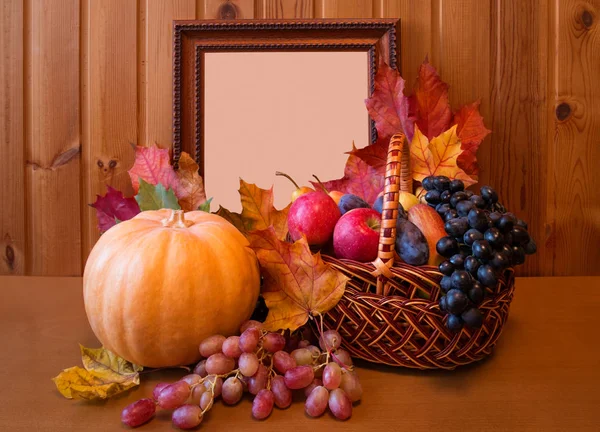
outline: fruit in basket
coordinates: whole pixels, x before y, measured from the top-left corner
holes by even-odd
[[[332,198],[337,205],[339,205],[341,198],[347,193],[336,190],[333,190],[329,191],[317,176],[313,174],[313,176],[317,181],[318,184],[320,188]]]
[[[380,232],[381,216],[377,211],[369,208],[358,208],[350,211],[341,216],[335,227],[333,235],[333,245],[335,254],[338,258],[349,259],[361,262],[370,262],[376,259],[378,250]]]
[[[396,236],[395,247],[396,251],[402,260],[408,264],[418,266],[427,264],[430,252],[427,240],[419,228],[409,220],[399,216],[396,225]]]
[[[331,197],[326,193],[319,191],[315,191],[299,196],[289,209],[288,216],[288,227],[290,235],[294,241],[299,240],[304,233],[309,245],[321,245],[327,242],[331,237],[335,227],[341,215],[339,208]]]
[[[302,195],[310,192],[314,192],[314,189],[311,188],[307,186],[299,186],[293,178],[287,174],[277,171],[275,174],[278,176],[282,176],[290,180],[296,188],[292,193],[291,198],[291,202],[294,202],[298,197]]]
[[[407,211],[414,206],[420,203],[419,199],[415,195],[405,191],[399,191],[399,200],[400,204],[405,211]],[[374,209],[381,213],[383,205],[383,195],[380,195],[375,202],[373,206]]]
[[[438,265],[443,261],[443,257],[436,251],[436,245],[439,240],[446,235],[444,227],[444,222],[435,209],[423,204],[417,204],[408,211],[408,220],[415,224],[423,234],[427,240],[429,248],[429,258],[427,264],[432,265]]]
[[[338,205],[341,215],[343,215],[348,212],[354,209],[363,208],[370,208],[369,204],[365,202],[362,198],[352,194],[345,194],[339,199]]]
[[[534,253],[536,248],[527,231],[527,224],[505,209],[498,201],[498,194],[489,186],[480,187],[480,195],[464,190],[464,184],[459,180],[451,180],[446,191],[444,178],[428,177],[422,181],[425,189],[432,193],[432,197],[425,197],[430,206],[434,206],[446,222],[444,228],[448,235],[437,242],[437,251],[449,259],[439,264],[439,270],[444,275],[440,282],[441,291],[447,295],[440,297],[439,303],[443,310],[453,314],[448,316],[447,325],[450,330],[457,331],[465,325],[476,329],[483,324],[484,316],[477,307],[485,300],[486,288],[495,289],[502,272],[511,265],[523,264],[526,251]],[[468,301],[464,311],[458,312],[459,306],[451,308],[455,303],[462,305],[460,296],[456,291],[465,293]],[[439,203],[446,192],[450,192],[449,205]]]
[[[383,192],[376,200],[373,205],[373,210],[374,208],[377,212],[382,213],[383,209]],[[405,219],[407,218],[407,216],[404,205],[402,203],[402,199],[398,208],[398,217],[401,217]],[[413,203],[409,205],[412,207]]]
[[[152,367],[167,367],[197,362],[201,356],[197,345],[210,334],[233,335],[243,321],[249,318],[256,304],[260,287],[260,278],[256,256],[248,247],[248,241],[234,226],[219,216],[201,211],[188,212],[164,210],[142,212],[132,219],[117,224],[103,235],[93,248],[85,267],[83,285],[85,308],[91,327],[98,338],[107,349],[136,364]]]

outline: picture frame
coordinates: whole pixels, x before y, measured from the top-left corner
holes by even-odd
[[[308,19],[304,20],[241,20],[233,21],[211,20],[175,20],[173,25],[173,162],[176,167],[182,150],[193,156],[199,166],[199,174],[204,176],[204,108],[203,104],[204,82],[203,78],[204,54],[214,52],[291,51],[362,51],[367,53],[367,60],[369,95],[374,91],[374,80],[379,60],[383,60],[393,68],[400,69],[399,50],[400,21],[396,19]],[[376,129],[371,121],[369,137],[372,143],[376,140]]]

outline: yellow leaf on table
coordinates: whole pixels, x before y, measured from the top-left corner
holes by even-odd
[[[255,231],[248,235],[250,246],[255,252],[261,265],[261,270],[269,275],[264,279],[263,296],[270,311],[263,326],[268,330],[273,331],[281,329],[287,329],[294,330],[306,323],[310,316],[316,316],[329,310],[337,304],[343,295],[348,278],[323,261],[319,253],[313,255],[304,237],[294,243],[288,243],[280,240],[274,229],[271,227],[265,230]]]
[[[60,393],[67,398],[73,398],[89,400],[105,399],[139,385],[139,373],[143,368],[125,360],[104,348],[96,349],[87,348],[80,345],[84,368],[76,366],[64,370],[57,376],[52,379]]]
[[[415,129],[413,139],[410,146],[411,156],[411,168],[414,180],[421,181],[428,176],[439,176],[444,175],[451,179],[458,179],[463,181],[466,187],[467,187],[477,182],[457,166],[457,159],[462,152],[461,147],[461,143],[456,132],[457,126],[455,125],[430,141],[419,129],[415,124]]]
[[[249,184],[240,178],[240,187],[239,191],[241,199],[242,209],[242,213],[239,214],[220,207],[216,214],[220,215],[229,221],[245,235],[251,231],[260,230],[264,230],[272,226],[274,229],[279,239],[285,239],[288,233],[287,216],[291,203],[282,210],[275,209],[273,205],[273,191],[272,186],[269,190],[262,189],[254,184]]]

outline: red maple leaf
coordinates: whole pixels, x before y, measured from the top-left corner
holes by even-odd
[[[461,148],[463,152],[458,158],[458,166],[464,170],[468,174],[473,175],[477,175],[479,170],[476,157],[476,153],[481,143],[491,131],[484,126],[483,118],[479,112],[480,101],[476,101],[462,107],[455,113],[453,123],[457,125],[457,134],[461,142]]]
[[[344,177],[336,180],[327,181],[323,183],[326,189],[330,191],[336,190],[342,192],[357,195],[371,205],[374,203],[379,193],[383,190],[384,182],[384,176],[379,172],[380,170],[372,167],[358,157],[352,154],[356,149],[353,144],[353,150],[351,151],[345,166]],[[319,183],[311,182],[316,189],[319,188]]]
[[[434,67],[429,63],[427,57],[419,68],[418,75],[414,90],[415,107],[417,116],[416,123],[423,134],[430,140],[439,135],[450,127],[452,114],[449,103],[448,96],[448,84],[442,81]],[[408,140],[412,141],[411,136]]]
[[[97,195],[96,201],[89,205],[97,210],[98,227],[101,233],[106,231],[117,223],[123,221],[131,219],[141,211],[136,200],[133,197],[127,198],[119,191],[108,185],[108,190],[105,196]]]
[[[380,61],[374,83],[374,92],[365,102],[370,116],[375,122],[376,128],[380,139],[389,140],[392,135],[398,132],[404,132],[408,139],[412,139],[414,124],[414,119],[409,116],[409,107],[408,98],[403,94],[405,82],[396,69],[392,69],[381,58]]]

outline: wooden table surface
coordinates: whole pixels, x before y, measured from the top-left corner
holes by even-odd
[[[286,410],[275,409],[270,418],[262,422],[251,420],[251,399],[245,399],[233,408],[219,403],[209,412],[199,430],[230,431],[280,431],[285,430],[372,431],[600,431],[600,339],[600,277],[574,277],[570,278],[520,278],[508,323],[492,357],[480,363],[451,371],[418,371],[375,366],[359,363],[358,372],[364,388],[364,400],[354,408],[353,417],[347,422],[336,421],[329,413],[318,419],[311,419],[304,414],[301,401]],[[87,322],[82,301],[81,278],[0,277],[0,431],[112,431],[128,429],[119,422],[121,409],[133,401],[150,395],[154,383],[183,376],[184,371],[164,371],[143,375],[141,387],[106,402],[93,403],[64,399],[50,380],[64,368],[81,364],[78,343],[92,347],[99,346]],[[165,412],[139,430],[145,431],[173,431],[169,416]]]

